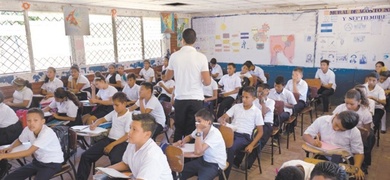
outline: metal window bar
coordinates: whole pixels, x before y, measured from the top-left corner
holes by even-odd
[[[117,37],[118,61],[120,62],[131,61],[142,60],[142,36],[141,23],[141,19],[142,18],[138,17],[117,16],[115,20],[116,23]]]
[[[144,58],[146,59],[157,58],[162,57],[161,50],[162,33],[161,32],[161,21],[159,17],[144,17],[143,20],[144,39],[143,44],[145,56]]]

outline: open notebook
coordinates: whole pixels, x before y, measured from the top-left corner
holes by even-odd
[[[87,125],[76,125],[78,126],[73,126],[70,128],[76,132],[86,133],[91,134],[99,134],[103,132],[106,132],[107,130],[107,129],[100,127],[96,127],[96,129],[94,130],[90,130],[89,126]]]
[[[95,169],[100,171],[112,178],[119,178],[130,179],[132,175],[131,173],[123,173],[116,170],[112,168],[106,168],[100,167],[96,167]]]
[[[309,146],[313,148],[323,152],[327,154],[338,154],[346,150],[342,148],[332,144],[321,141],[322,145],[321,147],[317,147],[308,143],[305,143]]]

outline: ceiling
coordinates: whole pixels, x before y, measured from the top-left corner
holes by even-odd
[[[194,14],[201,13],[225,13],[243,11],[251,12],[262,11],[272,12],[281,9],[299,10],[316,9],[332,8],[353,6],[384,5],[390,5],[390,0],[28,0],[28,2],[34,2],[57,3],[91,6],[95,6],[115,8],[132,9],[153,11],[166,12],[174,12]],[[187,4],[182,6],[168,6],[167,3],[178,3],[176,2]]]

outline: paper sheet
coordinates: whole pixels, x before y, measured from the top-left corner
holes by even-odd
[[[189,143],[185,144],[183,148],[182,146],[181,148],[183,152],[183,153],[190,152],[194,152],[195,150],[195,144]]]
[[[99,134],[106,131],[108,130],[100,127],[98,127],[94,130],[90,130],[89,126],[87,125],[79,125],[77,126],[73,126],[71,127],[74,131],[79,132],[86,133],[95,134]]]
[[[123,178],[127,179],[131,178],[130,176],[126,176],[126,175],[114,169],[110,168],[97,167],[96,170],[98,170],[110,176],[110,177],[117,178]]]

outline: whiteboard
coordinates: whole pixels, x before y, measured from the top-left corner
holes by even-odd
[[[208,59],[216,58],[218,62],[227,62],[242,63],[250,59],[254,64],[299,66],[314,67],[314,51],[316,23],[316,12],[307,12],[305,13],[283,14],[256,14],[210,17],[194,17],[192,20],[192,26],[197,34],[197,40],[194,45],[198,50],[206,55]]]
[[[320,10],[318,16],[318,21],[316,53],[316,60],[317,62],[323,59],[327,59],[331,61],[331,66],[353,69],[375,69],[375,63],[382,60],[388,67],[390,63],[390,8],[383,8],[371,9],[365,8],[367,9],[343,10]],[[316,63],[317,68],[320,64]]]

